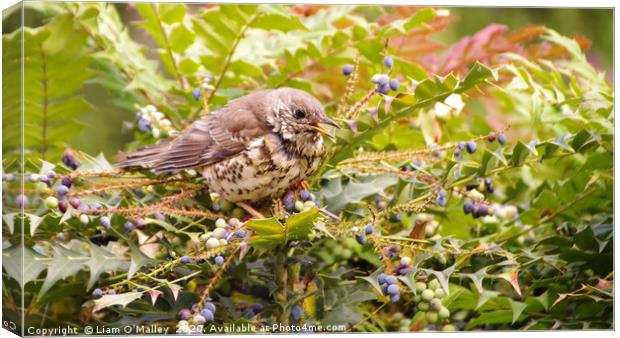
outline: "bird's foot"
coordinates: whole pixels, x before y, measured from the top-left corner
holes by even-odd
[[[261,219],[265,218],[265,216],[248,204],[244,202],[237,202],[236,204],[240,207],[244,209],[244,210],[255,218]]]

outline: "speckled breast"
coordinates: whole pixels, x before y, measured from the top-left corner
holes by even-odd
[[[322,142],[319,137],[317,142],[304,147],[304,151],[300,153],[286,151],[282,145],[280,140],[275,134],[252,141],[247,148],[236,156],[209,166],[205,167],[202,174],[206,180],[210,191],[217,193],[226,200],[233,202],[255,202],[281,195],[290,187],[315,173],[319,167],[323,148]]]

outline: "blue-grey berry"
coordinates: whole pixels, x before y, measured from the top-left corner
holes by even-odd
[[[56,190],[59,195],[65,195],[69,192],[69,188],[67,186],[63,185],[60,185],[56,187]]]
[[[214,261],[216,265],[220,265],[224,264],[224,259],[223,257],[218,255],[218,256],[215,257]]]
[[[505,144],[507,140],[506,141],[506,136],[503,134],[499,134],[501,135],[498,135],[497,139],[500,144],[503,145]]]
[[[207,309],[209,309],[214,315],[216,312],[216,307],[214,303],[210,302],[206,302],[204,305],[204,308]]]
[[[372,234],[374,231],[374,227],[370,224],[365,227],[365,234],[368,235]]]
[[[470,141],[466,143],[466,146],[465,146],[468,153],[473,154],[477,149],[476,143]]]
[[[134,225],[133,223],[128,221],[129,222],[124,223],[124,229],[127,231],[131,231],[133,229]]]
[[[201,96],[201,90],[199,88],[196,88],[192,89],[192,95],[195,100],[199,100]]]
[[[400,294],[399,293],[400,291],[398,285],[396,284],[392,284],[388,286],[387,290],[387,294],[392,295]]]
[[[399,89],[400,85],[398,80],[396,79],[392,79],[389,83],[390,88],[394,91],[397,91]]]
[[[180,258],[180,262],[183,264],[187,264],[190,263],[191,259],[189,256],[183,256]]]
[[[210,322],[214,321],[214,314],[210,310],[205,308],[200,311],[200,315],[204,317],[206,321],[206,322]]]
[[[101,297],[103,295],[103,291],[99,288],[95,288],[97,289],[94,289],[92,295],[95,297]]]
[[[391,285],[397,284],[397,278],[394,276],[388,275],[386,278],[386,283],[389,283],[387,284]]]
[[[393,67],[394,63],[393,64],[393,60],[390,56],[386,56],[383,61],[385,66],[389,68]]]
[[[343,66],[342,70],[342,74],[346,76],[348,76],[352,74],[353,70],[353,66],[349,64],[347,64]]]
[[[301,307],[299,305],[295,305],[292,309],[291,311],[291,315],[293,319],[293,321],[297,322],[301,317],[302,313],[303,312]]]
[[[307,190],[302,190],[299,195],[300,199],[303,201],[308,201],[312,199],[312,194]]]
[[[106,216],[102,216],[100,219],[100,222],[103,227],[107,229],[108,227],[109,229],[111,225],[111,221],[110,217]]]

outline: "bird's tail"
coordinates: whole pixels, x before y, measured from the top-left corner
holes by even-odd
[[[134,152],[127,153],[123,153],[119,156],[121,160],[115,164],[115,167],[126,169],[136,169],[143,168],[147,169],[155,167],[162,160],[169,148],[170,144],[170,140],[166,139],[156,144],[140,148]]]

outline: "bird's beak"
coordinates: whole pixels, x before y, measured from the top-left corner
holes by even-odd
[[[317,124],[311,124],[310,127],[315,130],[321,134],[326,136],[335,141],[335,137],[327,130],[323,128]],[[340,127],[336,122],[324,115],[323,115],[320,122],[321,124],[325,124],[333,126],[337,128],[341,128]]]

